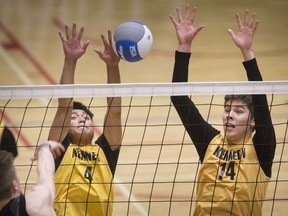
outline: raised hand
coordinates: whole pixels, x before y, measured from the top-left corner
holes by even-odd
[[[177,37],[179,42],[179,46],[178,51],[190,51],[192,41],[197,34],[201,30],[206,26],[202,25],[201,25],[195,28],[193,25],[195,19],[197,8],[194,6],[191,12],[190,10],[190,6],[188,3],[186,6],[186,13],[184,19],[180,11],[179,7],[176,8],[177,16],[178,20],[176,20],[172,15],[168,15],[173,24],[175,28]]]
[[[107,40],[103,34],[101,34],[101,38],[104,45],[104,49],[103,53],[100,49],[96,48],[94,50],[104,62],[108,65],[116,65],[119,63],[120,59],[115,53],[112,46],[112,34],[111,30],[108,30],[108,42]]]
[[[257,15],[253,12],[250,16],[249,10],[247,8],[245,12],[245,17],[243,21],[242,21],[240,16],[239,13],[236,13],[236,18],[239,28],[238,32],[236,34],[233,30],[229,29],[228,30],[229,33],[236,46],[243,52],[243,51],[247,51],[252,49],[253,38],[258,26],[259,20],[256,20],[255,22],[255,15]]]
[[[54,158],[55,159],[61,155],[61,152],[65,152],[65,150],[64,146],[60,143],[54,141],[48,140],[50,141],[47,141],[43,143],[39,146],[37,151],[31,160],[38,160],[38,153],[41,148],[49,148],[49,151],[50,149],[52,155]]]
[[[63,35],[59,32],[59,35],[63,44],[63,48],[65,56],[65,58],[76,60],[80,58],[86,51],[87,48],[89,44],[89,41],[86,41],[81,47],[81,39],[84,31],[84,27],[81,27],[79,32],[77,34],[76,25],[77,24],[73,23],[72,30],[70,34],[67,24],[65,27],[66,40]]]

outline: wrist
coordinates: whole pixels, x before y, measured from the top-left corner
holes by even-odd
[[[241,49],[241,51],[244,61],[248,61],[254,58],[255,58],[255,57],[254,53],[253,48],[249,48],[251,49]]]
[[[67,63],[72,63],[76,64],[76,63],[78,59],[77,59],[70,57],[65,56],[64,62],[65,61]]]
[[[106,64],[107,67],[113,67],[111,68],[115,67],[118,67],[120,60],[121,59],[118,59],[114,61],[107,61]]]
[[[52,148],[51,145],[47,143],[43,143],[45,144],[42,144],[39,146],[37,151],[39,152],[41,149],[46,148],[48,148],[51,152]]]
[[[177,50],[177,51],[182,52],[188,53],[191,52],[191,44],[179,44]]]

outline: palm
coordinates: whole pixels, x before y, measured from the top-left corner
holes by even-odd
[[[70,34],[67,24],[65,27],[66,40],[64,37],[59,31],[59,34],[60,38],[63,44],[64,53],[66,58],[77,60],[79,58],[85,53],[87,48],[89,44],[89,41],[86,41],[82,47],[80,43],[84,30],[84,29],[82,26],[77,34],[76,26],[75,22],[72,27],[72,30]]]
[[[192,25],[192,22],[188,20],[185,20],[183,21],[177,25],[176,26],[176,32],[178,39],[180,43],[190,43],[192,41],[196,34],[196,30],[195,29]]]
[[[63,44],[65,56],[69,58],[77,59],[81,57],[85,52],[85,50],[81,47],[80,42],[78,39],[73,38],[68,40]]]
[[[192,11],[190,11],[190,6],[188,3],[186,6],[186,12],[185,17],[183,17],[178,6],[176,9],[177,13],[177,19],[170,15],[170,19],[174,25],[179,43],[179,45],[191,45],[192,41],[198,33],[200,30],[204,28],[204,25],[201,25],[195,28],[193,26],[196,14],[196,7],[193,7]]]
[[[253,40],[254,35],[258,26],[259,20],[255,20],[255,13],[252,13],[251,17],[249,14],[249,10],[246,10],[245,12],[245,16],[242,22],[240,15],[238,14],[240,13],[236,13],[236,18],[239,28],[239,30],[237,34],[235,33],[230,29],[228,29],[229,33],[237,47],[241,49],[242,50],[251,50],[252,46]]]
[[[106,46],[105,49],[102,54],[103,54],[102,57],[103,61],[107,63],[113,64],[114,63],[118,63],[120,59],[119,58],[115,53],[112,47],[113,46],[108,45],[110,46]]]
[[[251,29],[246,26],[242,26],[234,39],[234,41],[237,46],[238,47],[247,49],[251,48],[253,39],[253,33]]]
[[[101,34],[101,38],[104,45],[104,49],[103,53],[100,49],[96,48],[95,51],[104,62],[109,65],[117,65],[119,63],[120,59],[115,53],[112,46],[112,34],[111,30],[108,30],[108,41],[106,38],[103,34]]]

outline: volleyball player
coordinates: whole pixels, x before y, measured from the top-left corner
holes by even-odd
[[[267,102],[266,95],[226,95],[224,105],[223,120],[224,132],[222,133],[204,120],[192,100],[187,96],[172,96],[171,99],[176,110],[184,126],[196,148],[201,164],[197,179],[197,186],[196,203],[194,215],[261,215],[263,202],[271,174],[272,164],[275,152],[276,143],[274,130]],[[204,27],[204,24],[194,28],[193,25],[196,13],[196,6],[191,11],[189,5],[186,5],[186,13],[184,17],[177,6],[177,18],[169,16],[175,28],[179,44],[175,54],[175,62],[173,76],[173,82],[188,82],[188,69],[192,42],[195,37]],[[230,29],[228,31],[233,41],[243,55],[244,60],[243,64],[249,81],[263,81],[257,64],[252,46],[253,38],[259,21],[255,19],[255,13],[251,13],[246,9],[244,20],[241,20],[240,15],[236,13],[236,19],[240,30],[236,33]]]
[[[3,121],[0,124],[0,150],[5,150],[12,153],[15,159],[15,156],[16,158],[18,154],[17,145],[14,136],[10,129],[5,125]]]
[[[54,161],[53,157],[57,157],[64,148],[61,144],[51,141],[47,141],[39,146],[38,150],[33,160],[38,160],[37,167],[37,171],[38,175],[36,185],[31,188],[31,190],[24,195],[21,190],[20,182],[13,164],[14,158],[11,152],[0,150],[0,168],[1,172],[0,179],[0,215],[3,216],[39,216],[51,216],[56,215],[53,207],[53,203],[55,196],[55,189],[53,180],[55,169]]]
[[[121,98],[116,98],[107,98],[107,110],[104,120],[104,129],[102,135],[97,139],[95,144],[92,143],[94,135],[93,115],[89,109],[81,103],[73,101],[73,98],[59,98],[57,111],[49,133],[49,140],[54,140],[63,143],[66,147],[66,151],[55,174],[56,197],[54,206],[58,215],[91,215],[95,216],[106,215],[112,215],[112,205],[114,196],[112,183],[120,148],[122,134],[121,121]],[[63,45],[65,58],[60,84],[74,84],[74,76],[76,64],[79,59],[86,51],[90,41],[86,41],[81,47],[81,40],[84,29],[83,26],[77,34],[76,24],[73,24],[72,33],[65,25],[66,38],[59,33]],[[108,42],[104,35],[101,36],[105,49],[102,53],[98,48],[94,50],[106,64],[107,70],[107,83],[120,83],[119,62],[120,60],[114,52],[112,48],[111,35],[110,29],[108,32]]]

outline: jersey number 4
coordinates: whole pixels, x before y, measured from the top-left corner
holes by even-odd
[[[222,180],[224,176],[225,175],[231,178],[230,179],[230,180],[234,180],[235,172],[235,164],[234,162],[231,162],[227,163],[222,163],[220,164],[221,168],[219,176],[219,180]]]
[[[92,167],[87,167],[84,174],[84,178],[88,179],[91,184],[93,180],[92,173]]]

